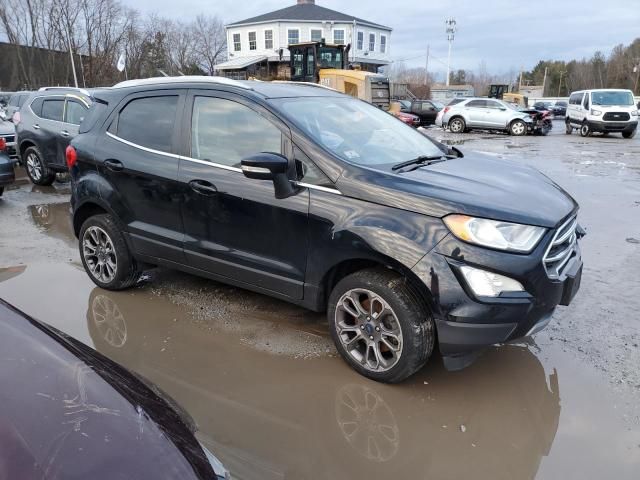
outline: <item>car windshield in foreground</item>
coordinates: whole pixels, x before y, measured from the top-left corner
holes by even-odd
[[[423,156],[441,156],[442,152],[436,145],[421,133],[398,120],[386,112],[360,100],[343,97],[303,97],[275,99],[273,103],[294,123],[324,148],[345,161],[366,166],[389,164],[393,165]]]
[[[592,92],[592,105],[611,106],[630,106],[634,105],[634,99],[632,93],[629,91],[602,91],[598,92]]]

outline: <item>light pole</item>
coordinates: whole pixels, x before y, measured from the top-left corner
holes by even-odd
[[[447,37],[448,45],[447,71],[446,82],[446,86],[450,86],[450,63],[452,43],[453,43],[455,37],[456,27],[456,21],[454,18],[450,18],[445,21]]]

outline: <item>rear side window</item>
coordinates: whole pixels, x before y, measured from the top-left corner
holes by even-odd
[[[64,99],[45,99],[42,106],[42,111],[40,116],[45,119],[47,119],[61,122],[63,119],[64,103]]]
[[[483,100],[472,100],[466,104],[467,107],[484,108],[486,107],[487,102]]]
[[[75,100],[67,100],[65,111],[65,116],[64,121],[71,124],[76,125],[80,125],[84,118],[87,112],[87,107],[80,102]]]
[[[135,99],[129,102],[120,112],[117,123],[117,136],[138,145],[161,151],[170,152],[171,148],[178,100],[178,95],[174,96],[159,96]]]
[[[192,122],[192,158],[206,160],[223,165],[239,167],[242,159],[253,154],[263,152],[282,153],[282,136],[280,130],[268,120],[253,110],[239,103],[225,99],[209,97],[196,97],[194,100]]]
[[[42,108],[44,99],[41,97],[36,99],[31,103],[30,107],[32,111],[33,111],[35,115],[41,117],[42,113]]]
[[[456,99],[452,99],[448,104],[448,106],[452,106],[462,102],[463,100],[464,102],[464,98],[454,98]]]
[[[26,100],[28,96],[28,94],[23,94],[19,96],[18,101],[18,106],[21,107],[24,103]]]

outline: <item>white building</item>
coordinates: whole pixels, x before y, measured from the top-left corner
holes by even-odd
[[[363,70],[374,71],[379,67],[390,63],[391,59],[390,50],[391,28],[316,5],[314,0],[298,0],[295,5],[226,25],[228,52],[228,61],[217,65],[218,72],[229,76],[243,78],[247,75],[272,76],[284,73],[289,60],[289,52],[287,48],[289,44],[325,39],[327,44],[351,44],[349,59],[350,63],[359,63]]]

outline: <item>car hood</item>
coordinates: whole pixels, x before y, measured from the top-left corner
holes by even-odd
[[[422,167],[407,173],[390,172],[388,166],[379,169],[359,167],[345,169],[342,176],[338,181],[338,187],[344,195],[432,216],[441,217],[451,213],[457,213],[493,219],[553,228],[577,208],[577,203],[569,194],[546,176],[534,168],[481,154],[472,153],[467,156]]]

